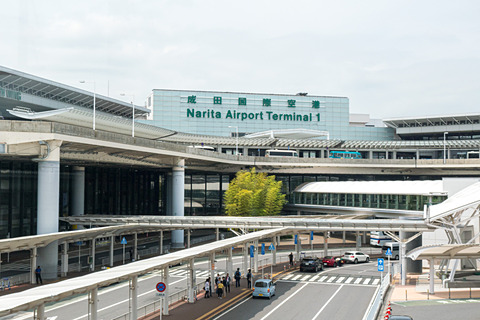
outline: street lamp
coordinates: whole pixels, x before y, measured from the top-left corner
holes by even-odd
[[[227,126],[230,128],[235,128],[236,130],[236,154],[238,157],[238,126]]]
[[[134,137],[134,125],[135,115],[134,100],[134,95],[132,94],[121,93],[120,95],[123,96],[131,96],[132,98],[131,102],[132,108],[132,137]]]
[[[446,164],[446,135],[448,135],[448,132],[444,132],[443,136],[444,138],[444,144],[443,159],[443,164]]]
[[[95,132],[96,122],[96,90],[95,81],[89,81],[89,82],[82,80],[78,81],[81,83],[93,83],[93,129]]]

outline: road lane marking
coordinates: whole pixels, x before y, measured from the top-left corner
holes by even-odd
[[[283,279],[288,280],[296,275],[293,273],[291,274],[290,274],[282,278],[283,281]]]
[[[307,283],[304,284],[304,285],[295,292],[292,294],[278,305],[263,317],[259,320],[263,320],[265,319],[285,303],[299,292],[309,284]]]
[[[326,307],[337,294],[344,285],[342,284],[335,292],[330,298],[317,313],[312,319],[313,320],[315,320]]]
[[[346,284],[350,284],[348,283],[352,282],[353,278],[354,279],[353,277],[349,277],[345,282]]]
[[[319,274],[316,275],[309,279],[309,281],[314,281],[321,275]]]
[[[307,281],[305,280],[311,277],[311,276],[312,275],[307,275],[303,277],[300,281]]]
[[[337,276],[333,276],[331,277],[325,282],[329,283],[333,282],[333,281],[336,277]]]
[[[364,280],[363,284],[366,285],[370,282],[371,278],[368,278]]]
[[[380,279],[374,279],[374,282],[373,280],[372,285],[377,285],[380,281]]]
[[[293,278],[290,280],[295,280],[293,281],[300,279],[298,278],[302,277],[301,273],[300,275],[297,275]]]
[[[322,282],[329,276],[323,276],[317,281]]]
[[[355,284],[359,284],[361,282],[362,278],[357,278],[354,283]]]
[[[336,283],[338,283],[342,282],[345,278],[346,277],[339,277],[336,281]]]

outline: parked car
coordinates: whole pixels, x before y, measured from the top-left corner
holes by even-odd
[[[404,315],[392,315],[388,318],[391,320],[412,320],[414,319],[410,316]]]
[[[369,262],[370,259],[368,255],[358,251],[348,251],[350,252],[345,252],[342,258],[345,262],[348,262],[356,264],[359,262]]]
[[[254,285],[252,294],[252,298],[261,297],[266,297],[270,299],[271,297],[275,295],[275,290],[276,286],[275,285],[271,279],[260,279],[256,281]]]
[[[341,258],[343,257],[335,256],[327,256],[322,259],[323,266],[334,267],[341,266],[346,262]]]
[[[323,270],[323,265],[320,259],[315,257],[305,257],[301,260],[300,269],[301,272],[306,271],[311,271],[318,272],[319,270]]]

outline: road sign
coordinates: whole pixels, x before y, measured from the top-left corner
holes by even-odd
[[[312,230],[310,233],[310,240],[313,240],[314,239],[314,235]]]
[[[122,245],[126,245],[127,243],[127,241],[125,237],[123,237],[121,241],[121,242]]]
[[[387,248],[387,250],[385,254],[387,256],[392,256],[392,252],[390,248]]]
[[[270,251],[275,250],[275,248],[272,242],[270,246],[269,245],[269,250],[272,250]]]
[[[252,244],[250,247],[250,257],[253,258],[254,256],[254,247]]]
[[[294,241],[295,246],[298,242],[298,235],[295,235],[294,240]]]
[[[377,261],[377,267],[378,271],[382,271],[383,273],[384,269],[384,259],[382,258],[378,258]]]
[[[166,288],[166,284],[162,282],[160,282],[156,284],[156,290],[161,293],[163,293],[164,292]]]
[[[265,255],[265,243],[262,243],[261,248],[261,254],[264,255]]]

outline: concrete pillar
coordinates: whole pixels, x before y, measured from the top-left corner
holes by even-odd
[[[389,159],[389,151],[387,151],[389,150],[385,151],[385,159]]]
[[[406,275],[407,271],[406,262],[407,258],[406,257],[406,243],[404,242],[400,242],[400,251],[401,269],[401,285],[406,285]]]
[[[130,258],[132,261],[136,261],[138,258],[138,237],[137,233],[134,233],[134,243],[133,256],[133,260],[131,256]]]
[[[258,240],[255,240],[254,245],[254,272],[257,273],[258,271],[259,263],[259,259]]]
[[[178,159],[172,169],[172,215],[177,216],[184,217],[184,197],[185,189],[184,191],[185,170],[184,166],[185,162],[184,159]],[[184,230],[172,230],[172,248],[184,248]]]
[[[73,216],[84,216],[85,191],[85,167],[74,166],[72,172],[72,203],[71,210]],[[83,225],[78,225],[73,227],[73,229],[83,229]]]
[[[418,161],[419,157],[419,152],[420,154],[419,150],[416,150],[416,158]]]
[[[243,267],[243,271],[242,273],[245,277],[246,275],[248,270],[249,252],[249,245],[250,244],[246,243],[244,245],[244,256]]]
[[[59,224],[59,194],[60,172],[60,148],[61,142],[55,141],[48,141],[48,156],[38,161],[37,200],[37,233],[38,235],[58,232]],[[58,249],[58,241],[54,241],[46,247],[38,248],[38,264],[42,269],[42,277],[45,279],[57,279]]]
[[[31,257],[30,264],[31,280],[31,284],[35,284],[36,282],[35,270],[37,266],[37,248],[35,247],[31,249],[31,254],[30,259]]]
[[[89,302],[90,306],[90,310],[91,320],[97,320],[98,316],[98,288],[95,288],[90,291],[90,298]]]
[[[214,286],[211,284],[214,283],[215,277],[215,253],[212,253],[210,256],[210,271],[211,285],[212,289]]]
[[[368,152],[368,159],[373,159],[373,151],[371,150],[369,151]]]
[[[163,253],[163,230],[160,231],[159,246],[159,255],[162,255]]]
[[[188,300],[189,303],[194,303],[195,299],[194,293],[195,285],[195,275],[194,259],[190,259],[189,264],[188,274],[187,283],[188,288],[187,292]]]
[[[219,233],[219,228],[216,228],[216,241],[219,241],[220,238]]]
[[[342,234],[342,243],[345,244],[346,242],[346,231],[343,231]]]
[[[295,260],[298,264],[300,260],[300,238],[299,234],[296,234],[297,240],[297,244],[295,244],[296,257]]]
[[[167,266],[163,268],[163,282],[165,283],[166,287],[165,292],[164,290],[165,295],[163,299],[163,315],[168,315],[169,313],[169,267]]]
[[[362,241],[361,237],[360,232],[357,231],[356,234],[356,251],[359,251],[361,247],[361,239]]]
[[[96,245],[96,238],[93,238],[91,242],[91,252],[92,264],[90,266],[90,270],[93,271],[95,270],[95,257],[96,251],[95,253]]]
[[[397,159],[397,151],[393,151],[392,153],[392,157],[393,159]]]
[[[66,242],[65,241],[62,245],[61,267],[61,273],[62,277],[66,277],[68,273],[68,243]]]
[[[434,259],[430,259],[429,262],[430,266],[429,273],[429,280],[430,288],[429,290],[430,294],[434,294],[434,276],[435,278],[434,270],[435,272],[434,263]]]
[[[109,254],[110,258],[110,267],[113,267],[114,265],[114,249],[115,237],[113,234],[110,238],[110,250]]]
[[[130,320],[136,320],[138,319],[137,315],[138,303],[138,298],[137,296],[138,292],[137,288],[138,282],[138,278],[137,276],[133,276],[130,280],[130,289],[131,305]]]
[[[233,249],[231,246],[228,250],[228,258],[227,267],[227,271],[232,279],[234,270],[233,267]]]
[[[363,231],[362,234],[362,241],[363,239],[362,243],[364,244],[367,244],[367,238],[366,231]]]
[[[327,233],[329,232],[324,232],[323,234],[324,242],[323,251],[324,257],[328,256],[328,242]]]
[[[408,243],[404,243],[407,239],[415,235],[415,233],[409,232],[400,231],[399,236],[401,240],[401,246],[404,245],[404,251],[402,257],[402,250],[400,253],[400,257],[402,266],[401,271],[402,269],[402,286],[406,281],[406,276],[409,272],[414,273],[422,273],[422,260],[416,261],[406,258],[406,252],[411,250],[422,245],[422,235],[416,238]]]
[[[36,319],[34,320],[45,320],[45,306],[46,305],[42,304],[38,306],[36,310]]]
[[[272,252],[272,262],[273,266],[276,266],[277,262],[277,255],[276,255],[278,243],[277,242],[277,236],[274,236],[272,240],[272,242],[274,246],[274,250]]]
[[[309,240],[310,250],[313,251],[313,244],[312,235],[313,234],[309,233]]]

